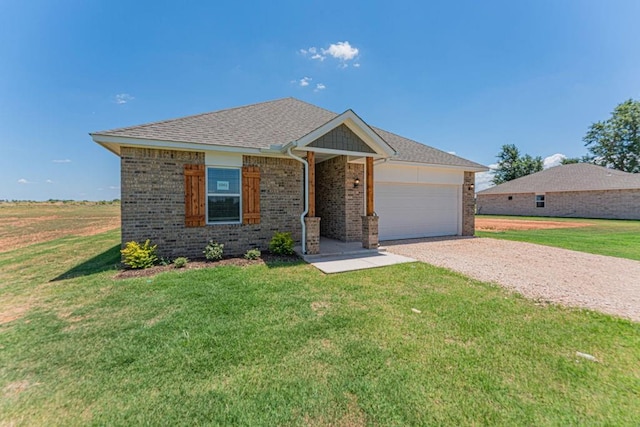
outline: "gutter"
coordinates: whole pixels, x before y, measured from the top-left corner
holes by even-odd
[[[292,142],[294,143],[288,144],[287,153],[290,157],[304,164],[304,169],[305,181],[304,204],[305,208],[300,217],[300,220],[302,228],[302,253],[305,254],[307,253],[306,248],[306,225],[304,219],[308,212],[309,206],[308,194],[309,188],[308,162],[304,159],[293,154],[291,150],[297,146],[297,142]]]

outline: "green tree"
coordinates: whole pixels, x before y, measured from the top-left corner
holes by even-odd
[[[568,157],[561,160],[561,165],[563,165],[579,163],[583,162],[583,159],[576,157],[568,158]]]
[[[543,159],[539,156],[533,157],[528,154],[521,156],[517,147],[513,144],[502,145],[502,149],[497,158],[499,159],[497,168],[495,170],[494,176],[492,181],[496,185],[543,170]]]
[[[636,173],[640,172],[640,102],[630,99],[616,106],[609,119],[592,124],[583,140],[590,153],[588,157],[590,162],[603,166],[628,172]]]

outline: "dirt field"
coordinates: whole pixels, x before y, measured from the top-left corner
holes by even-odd
[[[93,235],[120,227],[120,203],[73,202],[69,203],[55,202],[26,202],[8,203],[0,203],[0,252],[4,252],[70,235]]]
[[[475,222],[476,230],[481,231],[496,232],[512,230],[525,230],[548,229],[567,228],[586,227],[594,224],[583,222],[545,221],[496,218],[486,218],[476,218]]]

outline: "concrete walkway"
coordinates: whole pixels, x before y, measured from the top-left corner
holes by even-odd
[[[304,255],[300,253],[300,247],[295,248],[305,261],[327,274],[359,270],[392,265],[402,263],[415,262],[415,259],[405,256],[386,252],[384,248],[374,249],[364,249],[360,242],[342,242],[337,240],[321,237],[320,246],[321,253],[317,255]]]

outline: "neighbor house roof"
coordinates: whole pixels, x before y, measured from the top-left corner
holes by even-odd
[[[582,191],[628,189],[640,189],[640,174],[634,174],[586,163],[577,163],[558,166],[516,179],[479,192],[478,195],[524,193],[540,193],[570,191]]]
[[[251,149],[268,149],[274,146],[284,146],[303,137],[339,115],[295,98],[286,98],[251,105],[140,125],[91,133],[96,141],[102,136],[188,143],[215,146],[237,147]],[[474,170],[486,170],[485,166],[375,127],[370,128],[397,152],[393,160],[449,166],[465,167]]]

